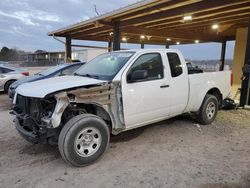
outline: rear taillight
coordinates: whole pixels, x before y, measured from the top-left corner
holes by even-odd
[[[29,72],[22,72],[22,75],[27,76],[29,76]]]
[[[231,73],[231,87],[233,84],[233,73]]]

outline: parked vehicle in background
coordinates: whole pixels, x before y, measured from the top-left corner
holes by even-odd
[[[125,131],[167,119],[185,113],[192,113],[197,117],[197,121],[203,124],[209,124],[214,121],[218,110],[224,100],[230,93],[231,71],[225,71],[188,75],[188,71],[186,63],[182,55],[178,50],[170,49],[163,49],[161,50],[133,50],[112,52],[103,54],[92,60],[83,67],[78,69],[74,74],[76,76],[68,76],[52,78],[31,83],[24,84],[17,88],[17,92],[14,98],[14,105],[13,112],[16,116],[15,122],[17,131],[27,140],[33,143],[58,143],[60,153],[64,160],[74,166],[84,166],[97,160],[104,152],[109,144],[110,134],[118,134]]]
[[[0,61],[0,65],[8,65],[8,62],[4,61]]]
[[[196,65],[191,62],[186,62],[186,63],[188,70],[188,74],[190,74],[203,73],[204,71]]]
[[[19,79],[24,77],[29,76],[29,72],[25,69],[21,68],[15,68],[7,66],[1,65],[0,66],[0,91],[3,91],[8,92],[9,86],[14,82]]]
[[[16,88],[20,85],[26,83],[44,79],[53,77],[58,76],[71,75],[75,71],[81,66],[85,64],[86,63],[64,63],[50,68],[46,70],[44,70],[34,75],[20,79],[17,81],[16,81],[10,85],[8,93],[10,98],[12,98],[14,97]]]

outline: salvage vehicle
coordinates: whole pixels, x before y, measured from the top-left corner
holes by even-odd
[[[0,65],[0,91],[3,91],[7,93],[9,88],[11,84],[19,79],[24,77],[29,76],[29,72],[25,69],[21,68],[16,68],[8,66],[2,65]]]
[[[22,84],[35,81],[49,78],[57,76],[70,75],[75,71],[81,66],[85,64],[86,63],[64,63],[59,65],[58,65],[42,71],[36,74],[23,78],[19,79],[19,80],[12,83],[9,87],[8,94],[9,94],[9,98],[13,99],[13,96],[14,98],[16,88]]]
[[[186,63],[182,55],[178,50],[169,49],[155,50],[134,50],[110,52],[100,55],[76,71],[73,76],[65,76],[52,78],[24,84],[17,88],[14,100],[13,112],[16,116],[15,121],[16,130],[27,140],[33,143],[57,143],[62,157],[67,163],[76,166],[84,166],[92,163],[98,159],[108,147],[111,134],[116,135],[122,132],[157,122],[185,113],[192,113],[197,117],[197,121],[203,124],[209,124],[213,122],[223,101],[230,93],[231,71],[224,71],[209,73],[193,74],[189,75]]]

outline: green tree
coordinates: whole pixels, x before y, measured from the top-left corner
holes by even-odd
[[[19,60],[19,54],[17,50],[15,49],[10,49],[7,47],[3,47],[0,52],[0,60],[3,61],[15,61]]]

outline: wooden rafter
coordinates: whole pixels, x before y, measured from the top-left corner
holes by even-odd
[[[212,11],[214,12],[209,11],[205,11],[197,14],[192,14],[193,19],[192,22],[193,23],[200,20],[205,21],[203,20],[208,20],[216,18],[221,18],[231,15],[229,16],[233,16],[244,13],[249,13],[250,11],[250,2],[248,2],[247,6],[242,7],[242,5],[237,5],[237,7],[233,8],[235,6],[230,7],[230,9],[225,8],[216,10]],[[162,26],[172,24],[177,24],[181,22],[183,18],[182,16],[177,16],[179,17],[173,18],[171,19],[167,18],[164,20],[157,22],[156,22],[149,24],[142,23],[138,24],[138,26],[149,27],[149,28],[153,27]]]
[[[162,11],[154,14],[148,15],[141,17],[124,21],[120,23],[121,28],[122,27],[135,24],[142,22],[147,23],[152,23],[156,21],[164,20],[166,17],[170,17],[187,14],[195,12],[198,12],[203,10],[207,10],[211,11],[215,10],[219,8],[230,6],[230,2],[232,4],[241,4],[245,1],[233,0],[221,0],[217,1],[206,0],[192,4],[186,5],[186,6],[173,9],[165,11]]]
[[[146,44],[175,44],[176,41],[180,41],[182,44],[193,43],[196,38],[202,42],[212,42],[210,41],[220,42],[226,39],[234,39],[237,27],[247,27],[250,14],[250,0],[154,0],[141,1],[141,7],[131,5],[131,9],[126,7],[120,11],[115,11],[114,14],[108,12],[107,16],[103,16],[97,17],[92,20],[84,22],[50,33],[50,35],[68,37],[72,39],[103,41],[111,41],[112,39],[113,26],[118,23],[121,32],[120,37],[126,36],[129,39],[128,43],[141,43],[140,35],[150,36],[150,40],[142,41]],[[188,22],[183,22],[183,15],[192,15],[192,21]],[[211,27],[215,22],[220,26],[218,30],[212,30]],[[166,41],[167,37],[172,39],[171,43]]]

